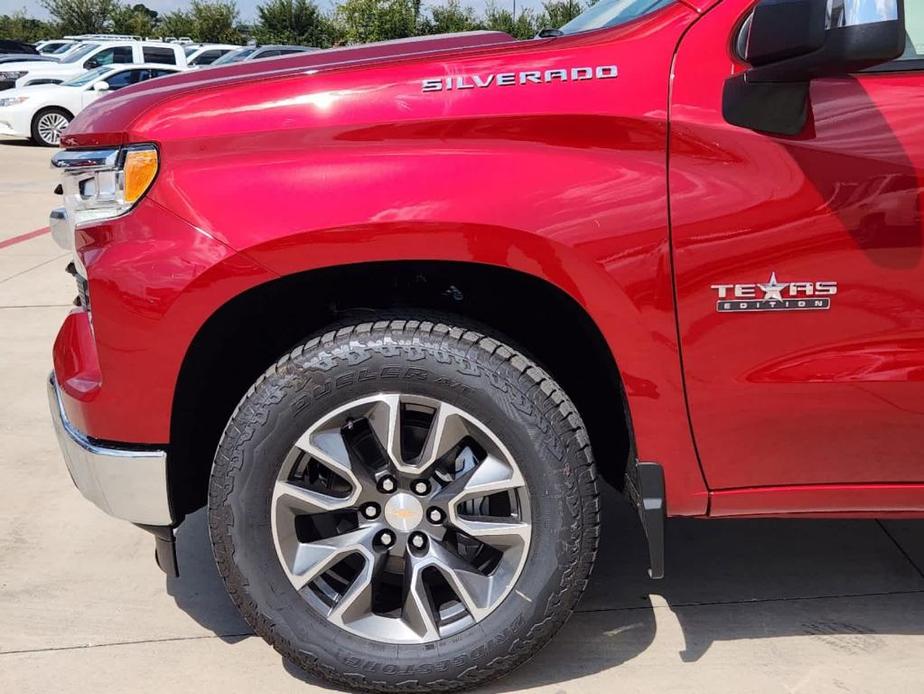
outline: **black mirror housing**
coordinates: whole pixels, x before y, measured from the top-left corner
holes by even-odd
[[[826,36],[826,5],[824,1],[806,0],[766,0],[757,4],[752,14],[745,58],[752,66],[763,66],[818,51],[824,45]]]
[[[904,52],[906,39],[903,0],[759,0],[749,23],[749,33],[744,58],[753,65],[749,70],[726,81],[723,98],[723,115],[728,123],[771,134],[795,136],[803,131],[811,111],[809,84],[812,79],[833,76],[843,76],[897,59]]]
[[[902,0],[894,0],[897,18],[888,20],[828,27],[830,0],[761,0],[755,8],[751,26],[746,59],[754,66],[745,73],[747,82],[799,82],[827,76],[845,75],[896,59],[904,52],[905,44],[904,10]],[[798,21],[803,25],[796,27],[787,23]]]

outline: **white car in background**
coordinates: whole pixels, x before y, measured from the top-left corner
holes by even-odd
[[[43,55],[54,55],[59,57],[79,42],[77,40],[65,39],[58,40],[43,40],[35,44],[36,49]]]
[[[90,70],[104,65],[153,63],[185,67],[187,62],[183,46],[161,42],[100,40],[84,42],[71,49],[57,62],[36,61],[3,63],[0,67],[0,97],[4,90],[38,84],[59,84]]]
[[[139,82],[184,71],[184,67],[153,64],[108,65],[95,68],[61,84],[49,84],[23,87],[0,92],[0,135],[28,138],[37,144],[48,146],[58,146],[62,132],[82,109],[105,94]]]

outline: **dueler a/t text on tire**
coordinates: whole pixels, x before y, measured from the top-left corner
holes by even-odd
[[[229,422],[214,459],[209,498],[209,526],[216,562],[233,600],[253,629],[296,665],[354,691],[447,691],[472,686],[505,674],[534,655],[569,617],[587,583],[598,543],[598,502],[594,464],[583,424],[572,403],[549,374],[511,347],[473,330],[430,321],[407,319],[350,325],[310,339],[272,366],[247,393]]]

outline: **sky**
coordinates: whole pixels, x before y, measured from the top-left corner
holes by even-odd
[[[11,14],[18,11],[24,10],[27,15],[39,18],[47,18],[47,13],[37,0],[0,0],[0,14]],[[168,12],[188,5],[187,0],[141,0],[149,7],[159,12]],[[261,0],[236,0],[243,21],[249,21],[256,18],[256,7]],[[516,0],[517,8],[526,7],[538,8],[541,4],[539,0]],[[463,0],[463,4],[469,5],[480,11],[486,5],[488,0]],[[327,9],[330,5],[330,0],[316,0],[322,8]],[[498,6],[512,6],[512,0],[497,0]],[[427,5],[427,0],[423,0],[423,4]],[[133,2],[133,0],[126,0],[126,2]]]

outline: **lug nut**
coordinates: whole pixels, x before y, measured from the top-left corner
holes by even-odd
[[[369,503],[362,507],[362,514],[365,518],[370,519],[376,518],[379,514],[379,508],[377,504],[373,503]]]
[[[394,534],[388,530],[384,530],[380,532],[378,537],[378,541],[382,546],[387,548],[392,546],[394,544],[395,538]]]
[[[410,536],[409,540],[411,545],[417,549],[423,549],[426,544],[426,536],[421,533],[415,533]]]
[[[394,492],[397,488],[397,482],[392,476],[388,475],[379,480],[378,485],[378,489],[383,493],[390,493]]]
[[[414,482],[412,486],[412,490],[419,495],[424,495],[428,493],[430,489],[430,485],[428,481],[420,479]]]
[[[442,523],[444,519],[444,515],[441,509],[435,507],[431,507],[427,513],[427,517],[430,522],[434,524],[438,524]]]

